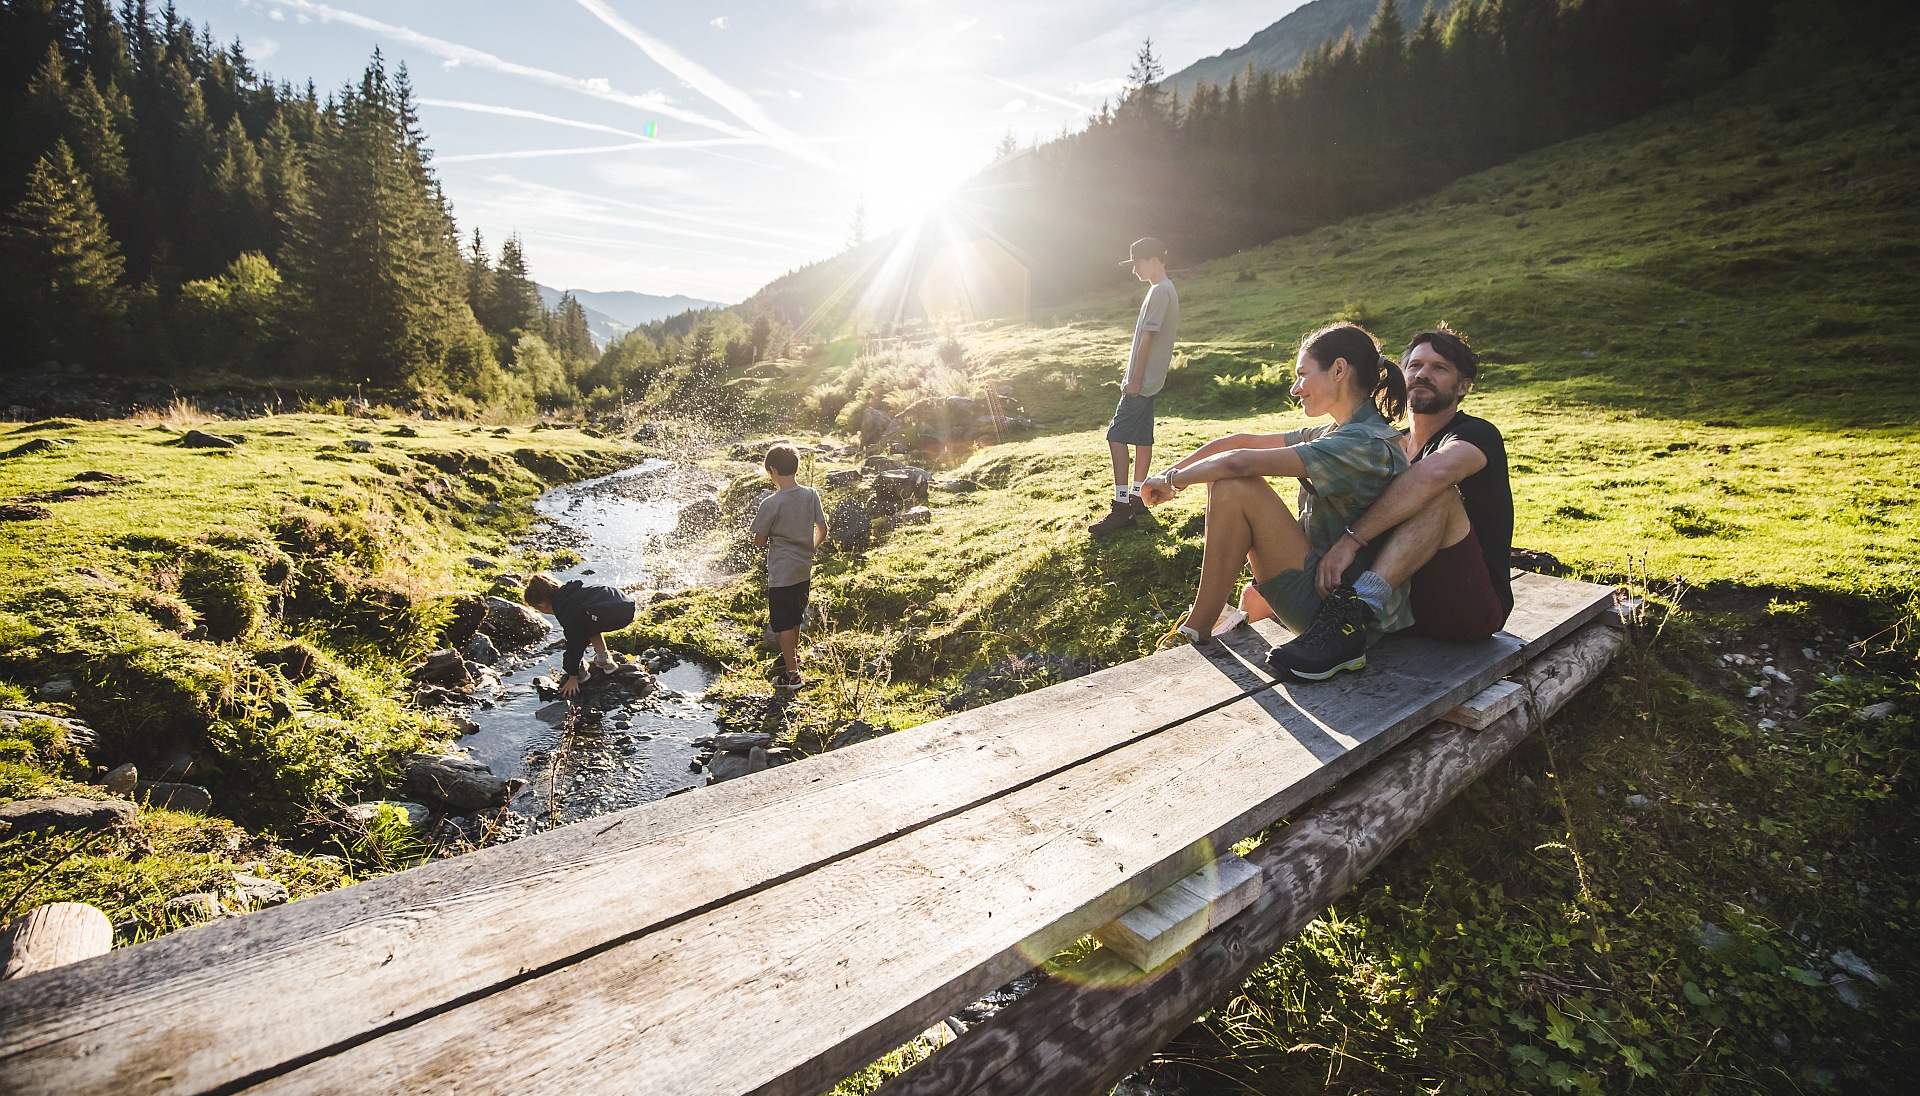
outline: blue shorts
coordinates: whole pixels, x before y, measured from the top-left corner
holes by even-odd
[[[1106,436],[1108,441],[1127,445],[1150,446],[1154,445],[1154,428],[1155,396],[1131,396],[1123,395],[1118,404]]]

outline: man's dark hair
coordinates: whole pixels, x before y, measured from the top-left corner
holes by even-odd
[[[1423,331],[1414,335],[1407,344],[1403,358],[1423,344],[1431,345],[1433,349],[1454,366],[1461,375],[1470,380],[1476,380],[1479,366],[1478,354],[1470,346],[1465,336],[1452,329],[1443,321],[1436,329]]]
[[[768,450],[764,463],[766,469],[778,475],[793,476],[797,474],[799,463],[799,457],[796,449],[790,444],[776,444]]]
[[[1399,418],[1406,405],[1405,379],[1398,365],[1382,355],[1378,339],[1360,325],[1349,322],[1339,322],[1322,327],[1304,336],[1301,345],[1304,352],[1322,368],[1328,368],[1338,359],[1346,359],[1362,393],[1374,403],[1382,417],[1390,422]]]

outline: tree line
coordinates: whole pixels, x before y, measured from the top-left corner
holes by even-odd
[[[750,359],[766,351],[771,335],[756,341],[750,324],[706,316],[707,333],[642,329],[603,353],[592,341],[584,310],[570,295],[544,308],[517,237],[490,252],[477,229],[463,241],[430,160],[405,67],[390,69],[377,51],[359,80],[326,96],[258,73],[238,42],[218,46],[207,29],[139,0],[0,0],[0,326],[0,366],[20,370],[49,360],[187,381],[307,383],[323,389],[357,385],[394,400],[451,409],[507,405],[614,404],[646,394],[660,375],[703,374],[707,360]]]

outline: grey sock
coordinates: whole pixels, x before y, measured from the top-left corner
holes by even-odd
[[[1364,602],[1377,614],[1384,614],[1387,600],[1392,594],[1393,590],[1383,577],[1370,570],[1363,573],[1353,584],[1353,588],[1358,597]]]

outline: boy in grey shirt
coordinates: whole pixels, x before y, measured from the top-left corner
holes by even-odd
[[[773,445],[763,463],[777,490],[761,501],[751,528],[755,547],[767,547],[767,578],[770,630],[775,633],[782,656],[782,669],[775,685],[785,689],[799,689],[807,683],[800,674],[797,652],[798,632],[809,597],[811,564],[816,548],[827,539],[828,529],[821,501],[815,489],[797,484],[798,453],[791,445]]]
[[[1107,433],[1114,476],[1114,499],[1108,513],[1087,527],[1092,536],[1104,536],[1131,526],[1146,507],[1140,496],[1142,482],[1148,477],[1154,439],[1154,403],[1165,382],[1170,365],[1179,321],[1179,300],[1165,269],[1166,248],[1160,240],[1148,237],[1135,241],[1130,247],[1130,259],[1120,265],[1131,267],[1136,277],[1151,286],[1140,310],[1119,403]]]

